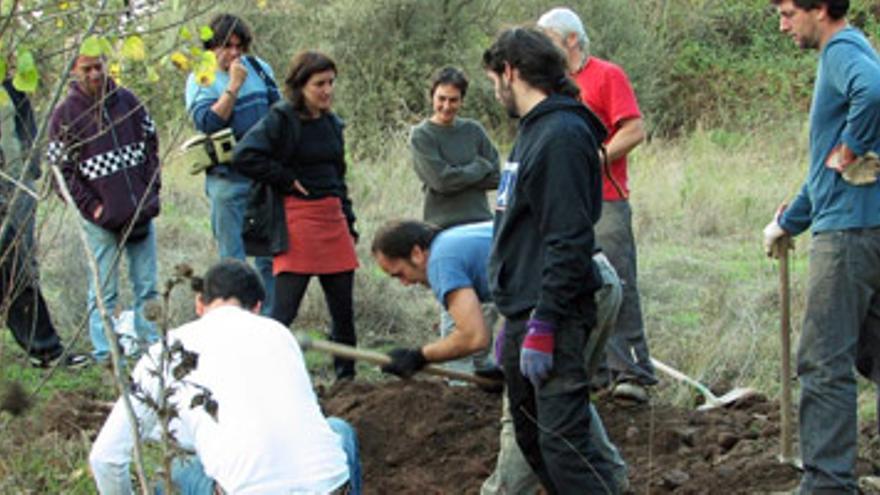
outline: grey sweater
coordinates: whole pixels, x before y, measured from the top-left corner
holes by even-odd
[[[441,126],[426,120],[413,127],[410,138],[410,146],[415,171],[422,182],[425,195],[423,215],[425,221],[433,223],[443,228],[461,224],[488,220],[492,218],[485,191],[496,188],[500,177],[498,152],[489,139],[484,129],[477,121],[457,117],[452,126]]]

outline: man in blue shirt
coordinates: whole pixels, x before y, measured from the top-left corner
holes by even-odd
[[[213,83],[207,86],[200,85],[194,73],[188,76],[185,96],[186,108],[196,128],[202,133],[212,134],[225,128],[231,128],[237,141],[268,112],[270,106],[280,98],[271,67],[264,61],[248,54],[252,40],[251,31],[241,18],[230,14],[219,14],[210,21],[213,37],[204,42],[205,49],[215,52],[218,66]],[[211,225],[221,258],[246,259],[245,247],[241,234],[251,181],[231,169],[228,164],[219,164],[207,170],[205,188],[211,202]],[[274,282],[271,257],[257,257],[255,262],[267,293],[262,312],[265,316],[271,313],[274,296]]]
[[[393,361],[382,370],[403,377],[409,377],[430,362],[443,362],[464,357],[487,348],[492,341],[492,330],[484,318],[481,304],[491,303],[487,265],[493,237],[492,221],[460,225],[441,231],[439,227],[425,222],[405,220],[388,222],[378,230],[372,244],[372,253],[381,269],[407,286],[417,284],[428,286],[456,323],[453,331],[441,339],[417,348],[397,348],[389,354]],[[499,454],[495,472],[483,485],[480,495],[499,495],[503,493],[536,493],[538,481],[514,440],[514,429],[505,396]],[[598,271],[602,274],[603,286],[597,293],[597,331],[593,333],[585,355],[588,369],[595,370],[610,332],[614,325],[622,297],[622,290],[615,271],[603,254],[597,254],[593,259]],[[594,407],[589,405],[591,443],[588,457],[613,494],[626,487],[626,466],[618,451],[608,438],[603,425]],[[495,348],[497,361],[503,335],[498,335]]]
[[[880,147],[880,59],[862,33],[849,26],[845,18],[849,0],[772,0],[780,15],[780,31],[791,36],[801,49],[817,49],[820,53],[810,114],[810,164],[807,178],[797,198],[786,208],[784,204],[764,230],[764,247],[769,256],[777,256],[781,240],[811,228],[810,267],[806,310],[798,352],[798,370],[801,386],[799,438],[804,467],[799,493],[856,493],[855,464],[857,452],[857,391],[854,365],[863,374],[880,384],[878,365],[880,325],[880,187],[873,172],[864,180],[853,181],[853,170],[870,166]]]

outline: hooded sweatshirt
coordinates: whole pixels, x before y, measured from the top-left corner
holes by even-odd
[[[76,205],[84,218],[107,230],[120,231],[132,221],[142,223],[158,215],[160,186],[158,150],[158,141],[155,124],[140,101],[128,90],[118,86],[109,77],[103,98],[96,98],[83,91],[77,82],[72,82],[66,99],[55,108],[51,117],[47,158],[50,162],[59,166]],[[93,213],[99,204],[104,210],[98,219],[93,219]],[[138,218],[133,218],[138,206],[143,201]]]
[[[596,309],[594,293],[601,285],[601,279],[593,264],[591,257],[596,247],[593,225],[600,218],[602,202],[602,184],[598,148],[605,136],[605,129],[594,114],[578,101],[561,95],[551,95],[533,108],[520,122],[516,141],[503,171],[497,198],[494,239],[489,266],[490,283],[494,300],[501,313],[510,318],[534,317],[557,325],[569,316],[585,317],[590,324],[594,324]]]

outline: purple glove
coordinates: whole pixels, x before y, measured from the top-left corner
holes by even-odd
[[[494,357],[496,365],[500,368],[503,367],[502,363],[503,353],[503,349],[504,341],[506,337],[506,320],[502,325],[501,329],[496,336],[494,344]]]
[[[530,380],[534,387],[538,388],[543,380],[548,376],[553,366],[553,353],[555,342],[554,333],[556,328],[550,323],[533,318],[527,321],[527,332],[523,342],[520,357],[520,370],[523,375]]]

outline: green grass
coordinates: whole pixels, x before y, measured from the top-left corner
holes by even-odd
[[[752,133],[700,130],[688,137],[672,141],[655,140],[638,148],[631,162],[631,183],[643,308],[648,339],[655,357],[706,383],[754,387],[774,399],[779,394],[779,307],[777,263],[763,256],[760,232],[779,203],[796,193],[805,174],[806,134],[799,124]],[[432,340],[439,312],[428,289],[403,286],[380,271],[370,258],[369,245],[376,228],[390,218],[421,216],[421,187],[411,168],[403,134],[388,136],[382,154],[350,163],[350,182],[361,238],[357,250],[361,265],[355,280],[356,325],[361,347],[382,351]],[[43,412],[56,392],[70,392],[109,401],[116,396],[107,372],[94,368],[76,373],[60,370],[36,391],[34,410],[19,419],[0,412],[0,493],[90,493],[94,490],[85,467],[90,434],[67,440],[47,430]],[[41,271],[43,288],[63,339],[68,343],[84,321],[87,268],[80,260],[78,240],[73,227],[79,216],[52,198],[41,205]],[[216,258],[201,177],[193,177],[172,163],[163,170],[163,211],[158,221],[160,280],[164,280],[177,263],[188,262],[201,272]],[[27,366],[26,359],[6,332],[0,338],[0,381],[17,381],[33,393],[45,374]],[[294,327],[319,338],[327,333],[329,322],[320,288],[316,282],[310,287]],[[795,346],[803,312],[808,238],[802,235],[792,256],[792,327]],[[690,407],[693,391],[664,377],[654,400]],[[174,326],[193,318],[191,293],[183,288],[175,290],[170,307]],[[328,356],[308,351],[306,361],[318,385],[332,382],[332,361]],[[876,421],[874,390],[861,381],[860,413],[863,421]],[[369,380],[385,379],[375,366],[358,364],[359,377]],[[85,351],[90,348],[86,334],[73,347]],[[131,297],[123,290],[123,304]]]

